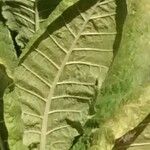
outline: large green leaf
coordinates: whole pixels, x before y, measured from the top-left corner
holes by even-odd
[[[65,9],[77,1],[79,0],[68,0],[70,1],[62,0],[18,0],[3,0],[4,2],[3,11],[3,15],[7,20],[7,24],[10,29],[17,32],[18,34],[18,36],[16,38],[18,45],[22,47],[23,48],[35,32],[40,29],[43,23],[50,14],[51,21],[56,17],[58,16],[60,12],[62,13]],[[55,8],[57,13],[52,13]],[[57,9],[56,7],[60,2],[60,5]]]
[[[104,79],[113,56],[113,45],[116,34],[115,13],[116,5],[114,0],[108,0],[104,1],[98,0],[82,0],[70,7],[56,20],[52,23],[40,37],[31,46],[26,54],[22,58],[16,72],[16,87],[14,92],[21,101],[22,105],[22,116],[24,128],[23,142],[29,149],[48,150],[48,149],[55,150],[68,150],[75,136],[82,134],[82,127],[90,114],[90,106],[94,101],[97,89],[97,82],[99,82],[99,88]],[[8,124],[9,133],[12,134],[10,125]],[[13,140],[13,135],[9,138]],[[12,111],[11,107],[8,111]]]
[[[16,65],[17,67],[17,59],[13,45],[13,41],[12,40],[9,32],[7,28],[2,24],[4,23],[0,22],[0,148],[3,150],[7,149],[7,132],[4,121],[4,116],[3,110],[4,112],[3,105],[3,97],[4,91],[7,87],[12,81],[10,78],[11,77],[13,77],[13,71],[15,67]],[[8,76],[9,74],[9,78]]]
[[[150,19],[149,21],[150,13],[149,9],[150,7],[150,0],[144,0],[140,1],[140,3],[135,0],[127,0],[128,15],[125,23],[124,28],[121,45],[117,55],[114,60],[113,64],[105,81],[103,85],[102,90],[98,98],[96,106],[96,116],[94,117],[100,124],[99,130],[98,128],[94,135],[93,133],[92,145],[94,145],[89,149],[103,149],[108,150],[112,149],[115,140],[123,135],[130,130],[134,129],[150,112],[150,77],[150,60],[149,62],[150,54],[150,35],[149,31],[150,27]]]

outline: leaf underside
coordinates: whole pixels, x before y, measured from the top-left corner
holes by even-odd
[[[104,79],[113,56],[113,44],[116,35],[115,14],[115,9],[116,7],[115,0],[105,0],[107,1],[95,0],[92,1],[88,0],[82,0],[77,3],[68,9],[46,29],[46,30],[34,43],[26,54],[21,60],[19,66],[16,71],[16,86],[15,91],[22,104],[22,115],[24,128],[23,143],[31,150],[35,148],[42,150],[56,150],[60,149],[65,150],[69,149],[75,136],[80,135],[80,129],[86,121],[89,114],[89,105],[91,105],[96,96],[97,80],[99,77],[99,88]]]

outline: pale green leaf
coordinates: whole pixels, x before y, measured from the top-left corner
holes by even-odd
[[[10,78],[11,77],[13,77],[13,73],[14,69],[17,65],[17,59],[13,45],[13,41],[12,40],[9,32],[6,26],[5,27],[1,21],[0,20],[0,148],[3,150],[5,150],[7,147],[7,131],[4,122],[4,116],[3,110],[4,112],[3,103],[3,97],[4,91],[7,87],[12,81]],[[1,17],[0,19],[1,20]]]
[[[68,150],[73,142],[75,136],[82,134],[82,126],[84,125],[90,114],[90,109],[97,93],[97,83],[100,88],[102,82],[104,79],[113,56],[113,45],[116,35],[115,13],[116,5],[114,0],[107,0],[102,2],[101,0],[82,0],[70,7],[58,18],[53,23],[49,25],[45,32],[29,47],[28,51],[22,58],[16,71],[16,86],[15,91],[22,104],[22,116],[24,128],[23,143],[31,150],[35,149],[40,150]],[[8,129],[11,134],[11,129],[8,124]]]
[[[26,147],[23,145],[22,140],[23,129],[21,117],[21,105],[20,101],[17,97],[17,95],[14,90],[14,85],[12,84],[13,85],[9,86],[5,92],[4,99],[4,114],[6,126],[8,130],[8,139],[9,149],[12,150],[26,150]]]
[[[150,25],[149,27],[150,21],[149,19],[150,15],[149,7],[150,8],[150,0],[143,0],[138,3],[137,0],[128,0],[127,2],[128,13],[124,28],[121,45],[117,55],[114,60],[113,64],[105,81],[103,85],[101,93],[98,97],[97,104],[97,110],[95,118],[99,122],[100,126],[97,130],[93,135],[92,146],[89,150],[99,150],[103,149],[107,150],[111,150],[114,144],[115,140],[119,138],[129,131],[135,128],[150,112],[150,76],[150,60],[149,62],[150,54]]]
[[[4,121],[4,114],[3,101],[3,97],[4,91],[11,82],[12,81],[8,76],[6,72],[6,70],[4,66],[5,65],[0,64],[0,149],[5,150],[6,147],[7,149],[7,132],[6,127]]]

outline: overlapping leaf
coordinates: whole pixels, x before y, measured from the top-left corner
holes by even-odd
[[[4,91],[7,87],[12,81],[10,78],[11,77],[13,76],[13,71],[15,67],[16,65],[17,67],[17,59],[13,45],[13,43],[9,32],[7,28],[2,24],[4,23],[0,22],[0,148],[3,150],[7,148],[7,132],[4,121],[4,114],[3,101],[3,97]],[[9,75],[9,77],[7,76]],[[8,72],[8,75],[7,74]]]
[[[37,4],[36,0],[31,1],[29,0],[21,1],[23,0],[4,0],[5,4],[3,7],[3,15],[7,20],[7,24],[11,30],[15,31],[19,33],[19,36],[17,37],[17,41],[20,46],[24,47],[24,45],[32,35],[34,33],[39,29],[39,21],[40,21],[39,17],[39,13],[37,9]]]
[[[16,38],[18,45],[22,47],[23,48],[35,32],[41,28],[44,22],[48,17],[51,13],[51,21],[61,13],[68,7],[77,1],[78,0],[67,0],[69,1],[63,0],[19,0],[3,0],[4,2],[3,11],[3,15],[7,20],[7,24],[10,29],[17,32],[18,34]],[[56,6],[61,2],[60,6],[57,9]],[[56,12],[52,13],[54,9],[55,11]]]
[[[88,149],[92,150],[99,149],[111,150],[114,144],[115,140],[123,135],[130,130],[134,129],[150,112],[150,77],[150,60],[149,62],[150,54],[150,46],[149,39],[150,41],[149,26],[150,22],[149,20],[150,14],[149,10],[150,6],[150,1],[144,0],[139,3],[135,0],[128,0],[128,14],[124,28],[122,40],[117,56],[116,56],[111,69],[103,85],[101,94],[98,98],[97,105],[96,103],[97,109],[96,115],[94,119],[100,123],[100,127],[92,134],[92,144],[93,146]]]
[[[4,66],[5,65],[0,64],[0,150],[6,150],[4,149],[8,148],[7,143],[7,135],[8,137],[6,126],[5,128],[4,118],[4,114],[3,101],[3,97],[4,91],[7,87],[12,81],[11,80],[8,76],[6,72],[6,70]]]
[[[29,149],[48,150],[46,149],[57,150],[61,149],[68,150],[71,145],[75,136],[77,136],[82,133],[82,127],[90,114],[89,110],[95,98],[97,89],[97,82],[99,82],[99,88],[104,79],[109,66],[112,60],[113,52],[113,44],[116,35],[115,12],[116,5],[114,0],[108,0],[104,1],[98,0],[82,0],[77,3],[68,9],[46,29],[46,30],[34,43],[29,49],[29,50],[21,60],[19,66],[16,71],[16,87],[14,91],[22,103],[22,114],[24,129],[23,142]],[[8,124],[9,133],[11,133],[11,129]]]

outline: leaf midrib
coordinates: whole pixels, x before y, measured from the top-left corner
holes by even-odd
[[[58,82],[63,71],[66,64],[69,59],[70,56],[72,52],[75,47],[76,44],[82,33],[85,28],[85,27],[90,19],[90,16],[94,13],[95,9],[96,8],[98,3],[99,3],[99,0],[98,1],[93,7],[91,12],[84,22],[78,34],[74,40],[64,59],[56,76],[52,85],[52,89],[51,87],[50,92],[48,96],[45,108],[45,111],[43,117],[42,126],[41,135],[40,146],[40,150],[45,150],[46,142],[47,129],[48,119],[49,114],[52,100],[52,98],[54,94],[57,83]]]

